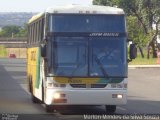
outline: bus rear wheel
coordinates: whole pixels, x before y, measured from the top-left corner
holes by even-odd
[[[116,105],[107,105],[105,106],[106,108],[106,112],[110,114],[114,114],[116,110]]]

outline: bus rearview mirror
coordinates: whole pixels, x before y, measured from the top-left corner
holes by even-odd
[[[131,60],[136,58],[137,56],[137,49],[135,44],[133,43],[131,44],[130,45],[129,53],[130,57]]]
[[[46,57],[46,45],[45,44],[41,44],[41,55],[42,57]]]

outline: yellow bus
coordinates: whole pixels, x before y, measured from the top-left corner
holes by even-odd
[[[68,5],[66,6],[60,6],[48,8],[44,12],[34,16],[29,20],[28,27],[28,38],[27,61],[27,77],[29,84],[29,89],[34,103],[44,103],[47,112],[52,112],[56,106],[73,105],[106,105],[106,111],[110,113],[115,113],[117,105],[125,105],[127,102],[127,80],[128,72],[127,39],[125,19],[125,15],[123,9],[104,6],[97,6],[93,5],[89,6],[83,5]],[[134,59],[135,56],[131,49],[130,54],[131,52],[130,58]]]

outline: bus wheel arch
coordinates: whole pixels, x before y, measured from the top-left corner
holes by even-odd
[[[31,96],[32,102],[34,103],[38,103],[39,105],[40,101],[40,100],[34,96],[33,91],[33,84],[32,77],[31,75],[29,81],[29,85]]]
[[[41,84],[42,90],[42,103],[44,103],[45,105],[45,109],[47,113],[53,113],[54,111],[54,105],[50,105],[46,104],[46,96],[45,93],[46,93],[45,90],[46,90],[44,85],[45,85],[44,81],[42,79],[42,86]]]

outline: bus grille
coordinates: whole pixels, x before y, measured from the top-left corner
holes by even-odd
[[[73,88],[104,88],[108,85],[106,84],[88,84],[90,85],[86,84],[71,84],[69,85]]]
[[[76,88],[86,88],[86,84],[70,84],[71,87]]]
[[[108,84],[91,84],[91,88],[105,88],[107,85]]]

